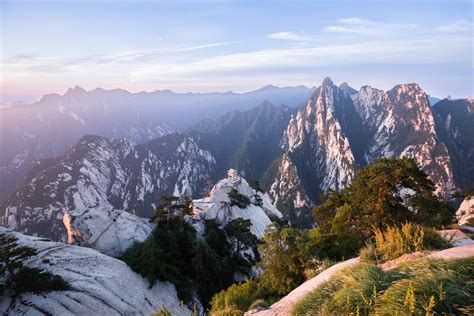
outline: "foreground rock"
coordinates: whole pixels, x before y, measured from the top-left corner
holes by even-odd
[[[289,315],[293,306],[305,296],[316,288],[322,283],[328,280],[341,270],[352,267],[359,263],[359,258],[354,258],[337,264],[327,269],[312,279],[305,282],[279,301],[272,305],[269,309],[263,310],[252,310],[245,313],[246,316],[255,315],[263,316],[272,315]],[[448,260],[474,257],[474,244],[464,245],[465,246],[455,247],[430,253],[426,253],[425,258]],[[394,265],[386,268],[388,269],[394,267]]]
[[[9,315],[121,315],[147,315],[157,311],[164,306],[174,315],[191,315],[190,311],[180,303],[173,285],[168,283],[158,282],[153,288],[149,288],[148,282],[129,268],[124,262],[104,255],[95,250],[76,246],[68,246],[61,243],[46,241],[40,238],[27,236],[9,231],[5,228],[0,227],[0,233],[11,233],[18,238],[18,243],[35,248],[38,252],[37,256],[25,263],[29,266],[40,268],[53,273],[59,275],[71,285],[73,290],[38,294],[24,294],[16,298],[14,303],[10,297],[0,297],[0,314]]]
[[[198,222],[195,226],[199,232],[202,230],[201,225],[203,220],[209,220],[214,219],[222,226],[235,219],[240,218],[251,220],[251,233],[258,238],[263,237],[266,227],[272,223],[271,219],[281,218],[282,214],[273,206],[269,198],[263,193],[252,188],[235,170],[231,169],[228,173],[228,177],[219,181],[212,189],[208,197],[201,199],[193,200],[193,219]],[[233,188],[239,194],[248,198],[250,202],[247,206],[242,208],[237,205],[231,205],[232,203],[229,193]]]
[[[467,197],[461,204],[456,213],[456,218],[457,216],[460,225],[466,225],[469,221],[470,219],[474,218],[474,197]]]
[[[130,213],[119,210],[107,210],[95,208],[91,209],[74,210],[69,212],[64,215],[63,220],[68,236],[68,244],[73,244],[93,248],[104,254],[115,257],[119,256],[135,242],[142,242],[149,236],[155,226],[150,223],[148,219],[138,217]]]

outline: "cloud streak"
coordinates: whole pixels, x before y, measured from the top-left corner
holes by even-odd
[[[153,60],[160,56],[176,54],[189,52],[228,45],[231,42],[219,42],[199,45],[188,45],[170,48],[147,50],[136,50],[122,51],[113,53],[80,57],[65,58],[57,57],[42,57],[35,55],[20,55],[4,58],[1,62],[2,67],[13,69],[26,69],[43,71],[50,67],[49,70],[60,69],[66,72],[68,67],[73,66],[79,66],[87,64],[92,64],[127,63],[133,63],[142,62],[148,60]]]
[[[271,33],[266,36],[273,39],[284,40],[294,41],[305,42],[314,42],[313,38],[309,36],[297,33],[291,32],[279,32],[275,33]]]
[[[275,71],[286,71],[286,69],[313,69],[317,67],[340,66],[352,64],[396,64],[403,64],[438,63],[449,62],[471,46],[470,37],[446,39],[445,46],[450,48],[441,47],[436,40],[424,40],[381,42],[370,42],[361,44],[302,48],[268,49],[245,53],[241,53],[210,57],[191,62],[183,63],[159,64],[149,67],[139,67],[131,73],[131,81],[151,81],[161,77],[168,79],[178,79],[185,76],[195,76],[208,75],[217,77],[223,74],[229,74],[235,72],[264,72],[265,69]]]
[[[401,24],[385,23],[373,21],[364,18],[354,17],[338,19],[336,25],[331,25],[324,28],[324,32],[339,33],[366,34],[367,35],[378,35],[385,34],[391,32],[409,29],[413,29],[417,27],[417,24]]]

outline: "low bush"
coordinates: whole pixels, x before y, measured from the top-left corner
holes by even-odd
[[[232,188],[228,194],[228,195],[230,199],[230,206],[237,206],[240,208],[246,208],[251,203],[250,199],[246,196],[242,194],[241,194],[234,188]]]
[[[451,244],[433,229],[421,226],[417,224],[409,223],[405,223],[400,227],[392,226],[387,228],[383,231],[379,229],[374,229],[374,236],[372,240],[367,243],[366,247],[361,250],[359,254],[363,262],[379,263],[398,258],[404,254],[427,250],[448,248]]]
[[[384,271],[375,265],[364,263],[342,271],[320,285],[296,304],[292,311],[292,315],[325,315],[329,314],[384,315],[397,315],[470,314],[474,313],[474,258],[469,258],[449,261],[421,259],[407,262],[394,269]]]
[[[30,292],[35,293],[54,291],[60,291],[69,290],[70,286],[62,277],[40,269],[24,266],[24,261],[29,258],[36,255],[36,249],[18,244],[17,239],[13,234],[6,234],[0,233],[0,295],[10,295],[14,298],[24,293]]]
[[[232,285],[227,289],[220,292],[214,296],[211,302],[211,306],[212,306],[210,314],[213,316],[222,315],[243,315],[248,310],[260,306],[267,306],[277,298],[271,289],[265,288],[259,279],[250,279],[242,283]]]

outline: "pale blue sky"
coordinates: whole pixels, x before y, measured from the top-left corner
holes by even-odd
[[[473,94],[473,9],[471,0],[421,1],[103,1],[0,1],[1,5],[1,84],[2,104],[19,100],[30,102],[44,94],[54,92],[62,93],[70,86],[79,85],[89,90],[99,86],[106,88],[123,88],[133,91],[164,89],[179,91],[246,91],[270,84],[281,86],[318,85],[325,76],[330,76],[337,84],[346,81],[356,89],[366,84],[385,89],[402,82],[417,82],[430,94],[441,97],[451,94],[456,97],[464,97]]]

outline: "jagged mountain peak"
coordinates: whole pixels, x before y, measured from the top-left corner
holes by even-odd
[[[357,92],[357,90],[351,87],[347,82],[343,82],[339,87],[342,91],[343,90],[350,95],[356,94]]]
[[[18,191],[6,202],[2,220],[4,226],[24,232],[58,240],[64,237],[64,229],[60,220],[64,212],[78,209],[95,208],[104,209],[121,209],[140,216],[150,216],[153,211],[153,206],[160,195],[177,195],[200,196],[209,186],[216,162],[212,154],[208,151],[199,147],[193,138],[180,134],[171,134],[143,144],[137,144],[125,139],[111,140],[103,137],[90,135],[84,137],[69,149],[63,156],[40,163],[28,173]]]
[[[68,88],[68,89],[65,95],[72,95],[85,94],[88,92],[85,89],[77,85],[73,88]]]
[[[322,83],[322,86],[330,86],[334,85],[334,84],[331,78],[329,77],[325,77]]]

